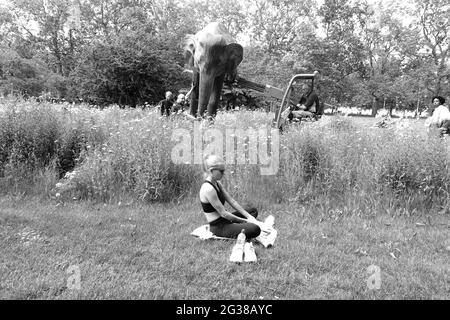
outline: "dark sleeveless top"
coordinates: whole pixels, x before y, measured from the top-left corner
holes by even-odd
[[[212,185],[216,191],[216,192],[221,203],[224,204],[225,202],[225,197],[223,193],[220,189],[221,188],[216,188],[216,186],[212,183],[209,181],[205,180],[205,183],[208,183]],[[212,205],[212,204],[208,202],[208,203],[201,202],[202,207],[204,212],[208,213],[211,212],[215,212],[216,210]]]

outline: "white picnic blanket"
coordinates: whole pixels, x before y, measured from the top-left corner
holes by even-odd
[[[195,236],[201,239],[202,240],[215,239],[230,240],[234,240],[236,239],[220,237],[214,235],[209,229],[209,224],[205,224],[197,228],[192,232],[191,231],[191,235]]]
[[[260,235],[254,239],[261,243],[264,247],[268,247],[273,246],[277,236],[277,231],[270,225],[266,224],[263,222],[258,221],[256,224],[260,225],[261,230],[264,230],[268,232],[262,231]],[[213,239],[230,240],[236,240],[234,239],[215,236],[209,229],[209,224],[205,224],[197,228],[191,232],[191,235],[195,236],[203,240]]]

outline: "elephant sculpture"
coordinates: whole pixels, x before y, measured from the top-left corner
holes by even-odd
[[[233,38],[225,27],[221,23],[213,22],[208,25],[194,35],[188,35],[186,38],[185,55],[189,65],[193,71],[191,99],[190,106],[190,114],[195,117],[201,117],[205,116],[205,110],[207,117],[213,117],[216,115],[219,102],[224,81],[231,83],[235,80],[237,73],[237,68],[243,58],[243,47],[235,42]]]

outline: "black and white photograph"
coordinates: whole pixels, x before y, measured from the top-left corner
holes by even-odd
[[[188,318],[243,317],[269,318],[282,315],[294,302],[298,311],[306,301],[450,300],[450,0],[0,0],[0,300],[110,300],[162,301],[150,305],[164,317]]]

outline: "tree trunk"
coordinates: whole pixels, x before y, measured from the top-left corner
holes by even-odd
[[[375,117],[381,104],[381,99],[377,97],[373,97],[372,110],[372,114],[370,114],[374,117]]]
[[[63,75],[62,59],[58,41],[58,35],[57,31],[52,35],[53,53],[56,59],[56,73],[60,75]]]

